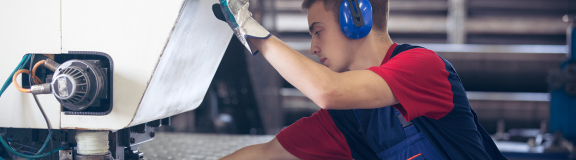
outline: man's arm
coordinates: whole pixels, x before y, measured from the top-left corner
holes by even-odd
[[[221,159],[222,160],[242,160],[265,159],[270,159],[289,160],[293,159],[296,160],[300,159],[291,154],[286,150],[283,147],[275,137],[274,139],[266,143],[253,145],[245,147]]]
[[[360,109],[379,108],[385,106],[399,104],[385,80],[375,73],[369,70],[365,70],[351,71],[340,73],[333,71],[326,67],[313,61],[289,47],[275,36],[265,39],[248,38],[249,42],[262,53],[262,54],[285,79],[318,105],[324,109]]]

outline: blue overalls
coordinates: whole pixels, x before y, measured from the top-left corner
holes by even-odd
[[[449,113],[442,118],[436,119],[420,116],[407,122],[396,109],[390,106],[380,108],[372,109],[338,110],[328,110],[334,123],[345,138],[353,158],[358,160],[369,159],[409,159],[413,160],[420,159],[506,159],[500,152],[489,135],[478,122],[476,114],[470,107],[465,91],[456,72],[448,61],[443,59],[446,66],[446,70],[449,74],[447,78],[451,85],[451,89],[453,93],[453,98],[452,102],[454,106]],[[390,57],[390,59],[402,52],[408,50],[421,47],[404,44],[395,47]]]
[[[358,131],[364,136],[370,147],[377,155],[381,159],[401,159],[418,160],[422,159],[433,160],[439,160],[443,159],[440,155],[423,134],[419,132],[416,126],[411,121],[407,122],[395,108],[389,106],[384,108],[372,109],[355,109],[354,113],[359,125]]]

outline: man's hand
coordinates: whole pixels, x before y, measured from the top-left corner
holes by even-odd
[[[249,0],[220,0],[220,4],[214,4],[212,8],[214,13],[217,18],[226,22],[227,22],[234,32],[236,36],[242,43],[251,53],[255,54],[258,51],[252,51],[251,47],[248,42],[247,37],[262,39],[266,39],[270,37],[271,34],[264,28],[255,20],[251,17],[252,13],[248,10],[249,6]]]

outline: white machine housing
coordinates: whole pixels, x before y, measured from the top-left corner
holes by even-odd
[[[93,51],[106,53],[113,59],[113,109],[109,114],[100,116],[82,115],[68,115],[63,113],[60,104],[51,93],[38,96],[53,129],[117,130],[192,110],[198,107],[203,99],[231,38],[232,32],[225,22],[220,21],[214,17],[210,6],[219,0],[128,0],[122,1],[110,0],[88,1],[62,0],[24,0],[22,1],[0,1],[0,80],[6,80],[26,53],[52,54],[65,54],[71,51]],[[35,103],[31,94],[19,92],[12,84],[0,97],[0,127],[25,128],[47,128],[42,115]]]

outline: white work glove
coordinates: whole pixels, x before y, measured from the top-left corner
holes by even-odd
[[[252,51],[251,47],[247,40],[247,37],[265,39],[269,38],[271,34],[255,20],[251,17],[252,13],[248,10],[249,6],[249,0],[220,0],[220,4],[214,4],[212,8],[214,13],[217,18],[223,21],[227,22],[234,32],[236,36],[241,42],[253,55],[257,53],[257,51]]]

